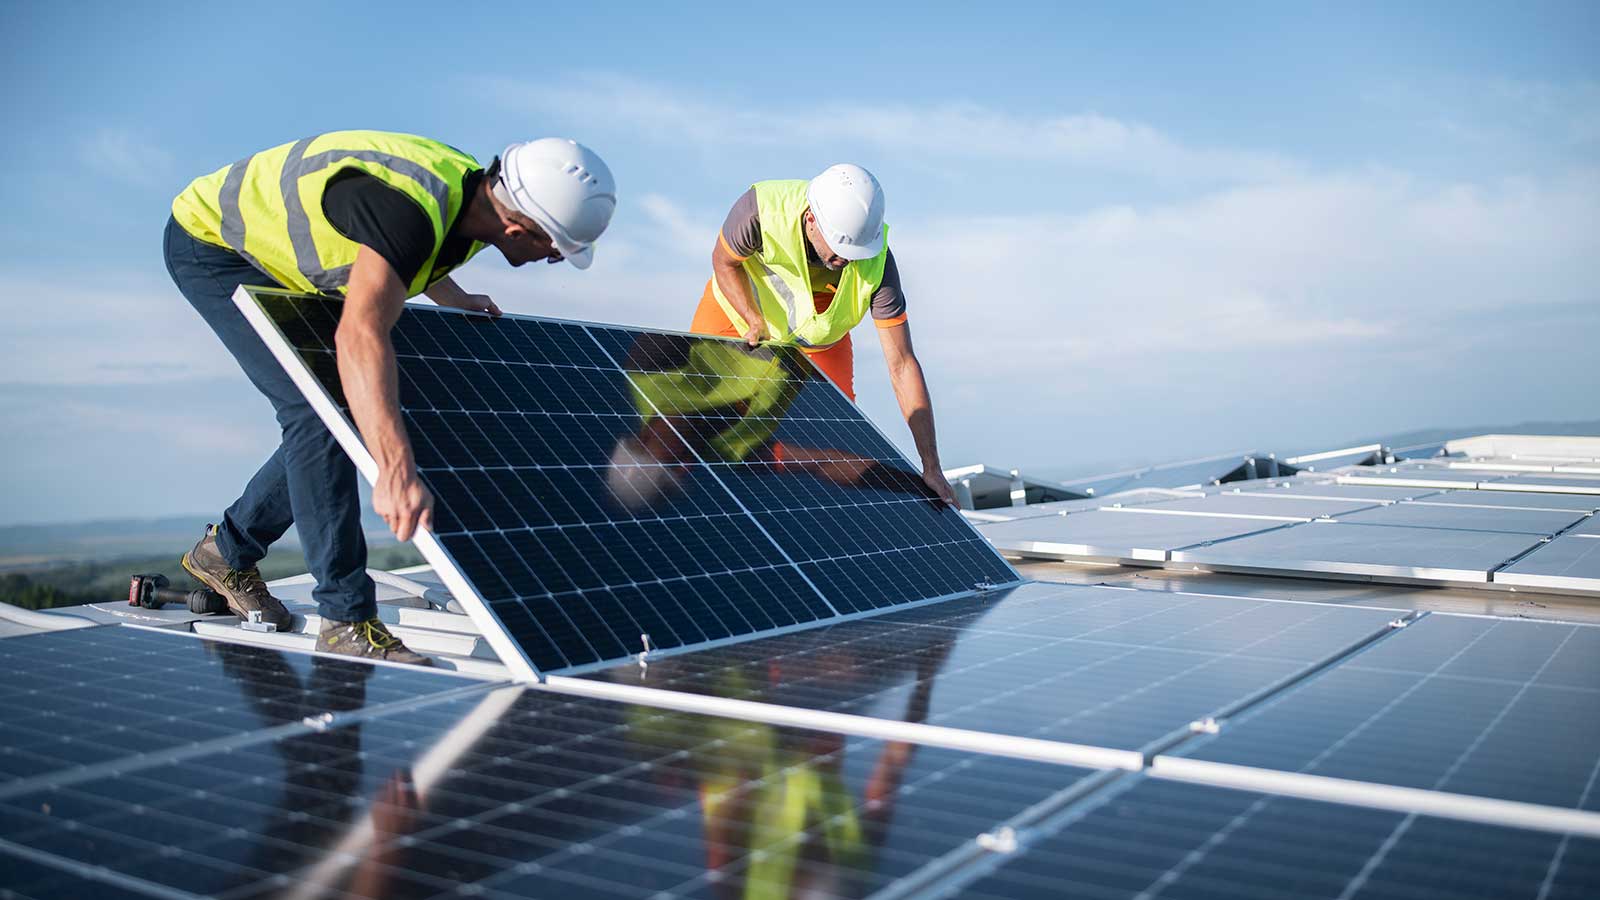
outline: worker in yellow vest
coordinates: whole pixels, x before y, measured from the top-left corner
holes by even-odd
[[[872,312],[896,395],[921,459],[923,481],[939,497],[954,506],[954,495],[942,473],[930,396],[922,369],[913,349],[897,265],[887,245],[884,192],[872,174],[857,165],[834,165],[811,180],[758,181],[732,206],[713,249],[712,272],[690,327],[696,333],[742,338],[753,346],[765,340],[796,345],[853,401],[854,396],[851,330]]]
[[[174,201],[165,236],[165,259],[175,284],[275,407],[283,441],[235,502],[182,559],[185,569],[227,599],[230,610],[242,617],[254,612],[281,629],[291,626],[291,615],[263,584],[256,565],[273,542],[295,525],[312,575],[321,623],[317,650],[421,665],[430,661],[405,647],[378,619],[373,581],[367,576],[355,467],[230,298],[240,284],[342,295],[345,301],[336,336],[339,376],[355,422],[380,469],[372,502],[401,542],[431,524],[432,497],[418,475],[398,406],[396,361],[389,334],[408,298],[422,294],[442,305],[499,315],[490,296],[465,292],[449,273],[491,244],[513,265],[542,260],[586,268],[615,208],[615,181],[601,158],[571,140],[549,138],[511,145],[487,167],[452,146],[418,136],[374,131],[344,131],[324,134],[261,151],[193,181]]]

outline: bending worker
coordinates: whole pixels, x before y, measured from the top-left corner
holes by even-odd
[[[940,498],[954,506],[954,498],[939,461],[931,401],[922,369],[913,349],[898,268],[887,246],[884,193],[876,179],[859,165],[833,165],[812,180],[775,180],[756,183],[738,199],[725,220],[713,250],[713,272],[690,326],[695,333],[740,337],[753,346],[764,340],[797,345],[853,402],[854,398],[852,330],[871,311],[878,332],[895,393],[921,459],[923,481]]]
[[[165,261],[176,285],[275,408],[283,442],[220,519],[183,558],[184,569],[226,598],[231,611],[243,617],[254,611],[282,630],[291,624],[290,614],[264,585],[256,564],[292,524],[298,528],[322,622],[316,650],[425,665],[431,661],[405,647],[377,618],[374,583],[368,578],[355,466],[230,298],[239,285],[273,286],[345,297],[336,339],[339,377],[353,417],[379,468],[372,504],[401,542],[430,523],[433,498],[419,478],[398,406],[396,361],[389,334],[409,297],[424,294],[438,304],[499,315],[490,296],[465,292],[449,274],[486,246],[493,244],[514,267],[537,259],[589,267],[593,243],[608,226],[616,201],[613,177],[597,155],[573,141],[550,138],[512,145],[486,169],[466,153],[425,137],[373,131],[327,133],[262,151],[196,180],[175,199],[165,235]]]

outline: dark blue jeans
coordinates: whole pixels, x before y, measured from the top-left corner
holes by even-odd
[[[165,260],[174,283],[240,364],[247,377],[272,402],[282,433],[282,443],[251,479],[241,496],[225,511],[218,529],[218,549],[235,569],[252,568],[291,525],[296,525],[308,566],[317,583],[314,594],[321,616],[340,621],[364,620],[376,615],[374,584],[366,573],[367,550],[362,530],[356,468],[231,299],[238,285],[276,286],[276,282],[231,251],[196,240],[169,217],[164,238]]]

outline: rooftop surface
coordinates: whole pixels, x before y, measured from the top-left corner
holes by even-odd
[[[318,624],[308,577],[273,584],[297,615],[288,633],[253,631],[232,618],[106,604],[4,619],[12,636],[0,641],[0,867],[4,896],[883,896],[1483,896],[1590,897],[1600,891],[1600,631],[1589,557],[1564,548],[1592,541],[1600,440],[1478,437],[1411,459],[1380,448],[1280,461],[1268,454],[1100,478],[1128,488],[1049,503],[1039,481],[1005,493],[1009,505],[967,512],[977,529],[896,481],[903,460],[825,383],[773,355],[725,359],[760,396],[787,398],[768,423],[785,446],[811,448],[792,469],[699,455],[671,508],[592,502],[587,518],[530,524],[530,510],[477,493],[539,474],[574,491],[539,494],[540,509],[579,508],[586,477],[617,491],[612,444],[656,420],[691,446],[712,417],[645,389],[729,349],[719,342],[517,317],[495,324],[413,310],[399,328],[404,407],[437,455],[423,474],[458,479],[457,522],[423,547],[432,565],[378,576],[382,617],[438,669],[366,663],[311,652]],[[625,579],[618,542],[726,534],[754,521],[778,554],[758,566]],[[248,296],[259,328],[337,434],[354,438],[317,356],[320,305]],[[506,425],[521,403],[566,420],[583,442],[472,471],[450,460],[446,438]],[[603,526],[615,530],[581,557],[521,558],[539,583],[589,570],[597,585],[536,595],[510,582],[507,556],[473,562],[472,547],[570,547]],[[529,386],[527,398],[462,398],[418,382],[442,360],[469,360]],[[519,607],[545,626],[570,615],[574,631],[542,644],[516,626]],[[653,642],[636,619],[649,613],[687,641]],[[692,602],[707,612],[666,618],[668,606]],[[564,412],[539,392],[559,380]],[[795,593],[761,594],[773,578]],[[580,646],[597,659],[570,665]]]

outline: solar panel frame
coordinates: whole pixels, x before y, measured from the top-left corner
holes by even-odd
[[[233,296],[236,304],[369,483],[376,481],[378,467],[349,418],[340,410],[344,403],[324,386],[323,378],[337,385],[337,372],[325,372],[320,379],[313,366],[332,366],[332,351],[309,362],[298,353],[291,339],[259,303],[257,297],[328,302],[332,299],[275,289],[241,286]],[[466,575],[467,568],[433,530],[419,529],[412,541],[465,610],[495,652],[519,681],[539,681],[546,672],[534,663],[488,597]],[[709,640],[688,641],[665,652],[679,653],[763,634],[810,627],[819,621],[834,621],[876,613],[877,609],[840,611],[814,582],[781,542],[774,538],[745,502],[714,473],[718,483],[739,506],[745,517],[771,541],[774,549],[785,557],[786,563],[834,616],[751,630]],[[514,322],[539,323],[580,329],[592,345],[590,349],[621,377],[630,378],[610,345],[595,334],[596,329],[611,333],[689,338],[699,341],[719,340],[700,335],[534,316],[508,315],[502,318]],[[1013,585],[1023,580],[989,544],[972,532],[972,544],[996,574],[1010,578],[1000,584]],[[626,660],[632,653],[605,655],[598,652],[599,660],[547,669],[567,673],[588,671]],[[459,310],[408,304],[408,310],[430,314],[468,316],[481,315]],[[911,466],[882,432],[864,416],[860,416],[875,437],[896,454],[904,465]],[[971,591],[954,591],[943,595],[918,598],[915,603],[936,602]],[[842,400],[844,395],[829,380],[827,389]],[[532,624],[543,635],[543,627],[531,618],[520,629]],[[699,460],[708,473],[712,468]],[[814,381],[828,381],[818,375]]]

